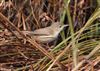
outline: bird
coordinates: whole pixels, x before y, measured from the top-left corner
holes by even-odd
[[[63,29],[63,28],[69,26],[67,25],[61,25],[61,23],[59,22],[54,22],[49,26],[44,28],[40,28],[33,31],[20,31],[26,36],[30,36],[31,39],[34,39],[39,42],[44,43],[48,43],[53,41],[56,40],[59,34]],[[20,38],[22,38],[20,34],[16,31],[13,32]],[[9,34],[11,34],[10,32]],[[7,33],[8,35],[8,32]]]
[[[55,38],[56,40],[59,34],[63,29],[63,28],[69,26],[67,25],[61,25],[61,23],[59,22],[55,22],[51,24],[52,25],[44,28],[42,28],[38,29],[30,33],[27,33],[31,36],[33,36],[31,37],[37,41],[44,43],[48,43],[55,40]]]

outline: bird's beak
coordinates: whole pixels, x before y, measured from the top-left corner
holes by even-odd
[[[64,25],[62,26],[67,27],[69,25]]]
[[[68,26],[69,25],[64,25],[59,29],[61,30]]]
[[[63,25],[62,28],[64,28],[68,26],[69,25]]]

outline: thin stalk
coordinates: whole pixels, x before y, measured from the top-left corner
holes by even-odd
[[[66,11],[64,8],[62,16],[60,17],[60,21],[63,26],[64,18],[65,20]],[[63,30],[61,33],[61,36],[64,41],[65,39],[65,35]],[[66,46],[66,43],[65,44]]]
[[[73,18],[73,22],[75,22],[76,14],[76,12],[77,8],[76,10],[77,6],[77,0],[75,0],[74,7],[74,11]]]
[[[70,11],[69,5],[68,4],[66,9],[67,13],[68,19],[70,30],[70,32],[72,36],[72,45],[73,53],[73,57],[74,67],[78,66],[77,65],[77,59],[78,61],[77,56],[77,52],[78,50],[75,43],[76,40],[74,38],[74,29],[71,16]]]

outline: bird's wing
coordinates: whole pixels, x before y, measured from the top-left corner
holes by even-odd
[[[42,35],[40,36],[44,35],[42,36],[47,35],[45,36],[52,35],[50,34],[54,31],[50,29],[52,28],[46,28],[48,29],[44,28],[41,28],[43,29],[38,29],[34,31],[33,30],[33,35]]]

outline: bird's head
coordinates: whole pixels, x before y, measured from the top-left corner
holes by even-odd
[[[56,30],[54,31],[59,31],[60,32],[62,30],[64,30],[62,29],[68,26],[69,25],[63,25],[59,22],[55,22],[51,25],[52,27],[52,29]]]

